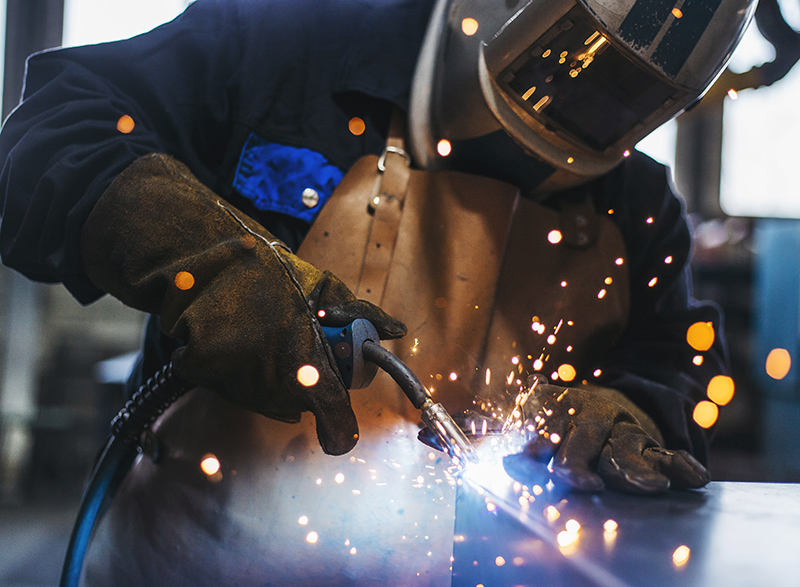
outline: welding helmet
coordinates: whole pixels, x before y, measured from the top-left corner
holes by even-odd
[[[455,157],[458,143],[504,131],[517,145],[551,170],[539,189],[552,190],[575,186],[612,170],[638,141],[699,99],[722,71],[755,11],[756,0],[436,0],[414,75],[409,121],[412,152],[416,163],[425,168],[442,167],[443,158],[436,147],[443,138],[452,146]]]

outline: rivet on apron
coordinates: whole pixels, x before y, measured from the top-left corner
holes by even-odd
[[[318,205],[320,197],[317,191],[310,187],[305,189],[302,193],[302,201],[305,206],[309,208],[313,208]]]

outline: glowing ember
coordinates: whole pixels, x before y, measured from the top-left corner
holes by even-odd
[[[354,117],[350,119],[348,124],[348,128],[351,133],[356,136],[360,136],[365,132],[366,128],[365,122],[360,117]]]
[[[201,470],[208,476],[211,477],[216,475],[219,473],[221,466],[219,461],[215,455],[211,454],[207,454],[202,458],[200,465]]]
[[[323,318],[327,315],[326,314],[325,310],[320,310],[316,313],[319,318]]]
[[[726,405],[734,397],[735,387],[733,379],[727,376],[719,375],[711,379],[707,387],[707,394],[709,398],[717,404],[721,406]]]
[[[192,274],[188,272],[184,271],[180,271],[175,275],[174,282],[177,288],[184,291],[191,289],[195,285],[195,280]]]
[[[599,299],[603,299],[606,296],[607,292],[605,289],[601,289],[598,293],[597,296]]]
[[[565,530],[558,533],[557,538],[557,542],[560,547],[566,547],[571,545],[578,541],[578,534],[574,532],[570,532]]]
[[[334,478],[335,483],[340,484],[344,482],[345,477],[343,473],[337,473]]]
[[[604,532],[608,533],[612,533],[617,531],[618,527],[618,523],[614,520],[610,519],[605,522],[603,526]]]
[[[513,356],[511,359],[511,363],[515,365],[518,365],[519,363],[519,359],[517,356]]]
[[[556,340],[556,336],[550,334],[546,340],[547,343],[551,345],[555,344]]]
[[[673,8],[671,12],[673,16],[677,19],[678,19],[682,18],[683,14],[681,10],[678,8]]]
[[[566,530],[571,533],[576,533],[580,530],[581,526],[579,522],[575,519],[571,519],[566,522],[565,527]]]
[[[304,526],[308,524],[309,523],[309,519],[307,516],[303,515],[298,519],[298,524],[302,526]]]
[[[543,361],[540,359],[538,359],[533,362],[533,366],[534,370],[539,371],[543,368]]]
[[[601,369],[597,369],[593,372],[593,376],[595,377],[599,377],[602,375],[602,371]]]
[[[478,31],[479,25],[478,21],[473,18],[463,18],[461,25],[462,31],[466,36],[473,36]]]
[[[458,375],[454,372],[451,372],[449,375],[449,379],[452,381],[456,381],[458,379]]]
[[[698,351],[707,351],[712,347],[715,340],[715,332],[712,322],[698,322],[691,325],[687,330],[686,339],[689,345],[694,349]]]
[[[304,365],[298,369],[297,376],[298,382],[305,387],[311,387],[317,384],[319,380],[319,373],[317,369],[311,365]]]
[[[615,260],[615,264],[619,266],[623,265],[624,261],[623,258],[618,258]]]
[[[690,556],[690,548],[685,545],[681,545],[677,547],[672,556],[673,562],[676,566],[681,566],[685,565],[688,561]]]
[[[559,518],[561,514],[555,506],[550,505],[545,508],[543,512],[546,520],[551,523],[555,521]]]
[[[445,139],[441,139],[437,144],[437,151],[441,157],[445,157],[449,156],[452,151],[452,146],[450,142]]]
[[[576,376],[576,370],[572,365],[568,364],[564,364],[558,367],[558,372],[559,378],[563,380],[568,382],[574,380]]]
[[[557,230],[551,230],[547,236],[547,240],[552,244],[557,244],[562,241],[563,236],[561,232]]]
[[[695,355],[697,356],[693,357],[692,362],[694,365],[699,366],[703,364],[704,360],[703,356],[701,355]]]
[[[567,287],[567,281],[562,281],[560,285],[561,285],[562,289],[564,287]]]
[[[654,287],[657,284],[658,280],[658,278],[657,277],[653,277],[648,283],[649,288],[650,287]]]
[[[699,402],[695,407],[693,413],[693,418],[696,423],[703,428],[709,428],[715,424],[717,420],[719,412],[717,405],[712,402],[703,400]]]
[[[117,122],[117,129],[120,133],[125,134],[131,133],[134,129],[135,123],[132,117],[126,114],[120,117]]]
[[[505,565],[506,561],[505,560],[502,556],[497,556],[495,560],[495,564],[499,567]]]
[[[673,262],[673,258],[672,256],[668,256],[664,259],[664,263],[666,264],[670,264]]]
[[[312,531],[308,533],[306,537],[306,541],[310,544],[315,544],[318,542],[319,536],[317,532],[313,531]]]
[[[611,277],[609,276],[610,277],[606,277],[604,281],[605,284],[608,285],[612,284],[613,281]]]
[[[550,440],[553,444],[557,444],[560,443],[561,438],[559,434],[553,432],[550,436]]]
[[[646,220],[646,223],[649,224],[653,224],[654,220],[652,217],[648,217]]]
[[[771,350],[766,359],[766,372],[772,379],[781,380],[787,376],[791,368],[791,356],[787,349],[780,348],[776,348]]]
[[[623,157],[626,158],[630,156],[630,152],[629,150],[625,150],[623,153]]]

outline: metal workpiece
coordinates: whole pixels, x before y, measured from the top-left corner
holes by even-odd
[[[676,491],[645,497],[606,491],[596,494],[568,494],[548,485],[546,476],[540,485],[523,486],[506,475],[500,464],[468,468],[462,475],[457,497],[452,586],[457,587],[482,585],[496,587],[594,585],[608,587],[625,586],[796,585],[800,576],[800,561],[795,552],[800,541],[800,484],[713,482],[702,490]]]

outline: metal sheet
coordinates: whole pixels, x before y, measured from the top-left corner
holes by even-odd
[[[800,559],[796,551],[800,538],[800,484],[781,484],[716,482],[699,491],[672,492],[657,496],[631,496],[608,491],[597,495],[564,495],[543,486],[522,488],[498,469],[465,474],[458,492],[452,585],[456,587],[469,586],[503,587],[546,585],[660,586],[675,585],[797,585],[800,580]],[[563,534],[570,519],[581,524],[578,532]],[[618,524],[615,533],[603,529],[608,519]]]

